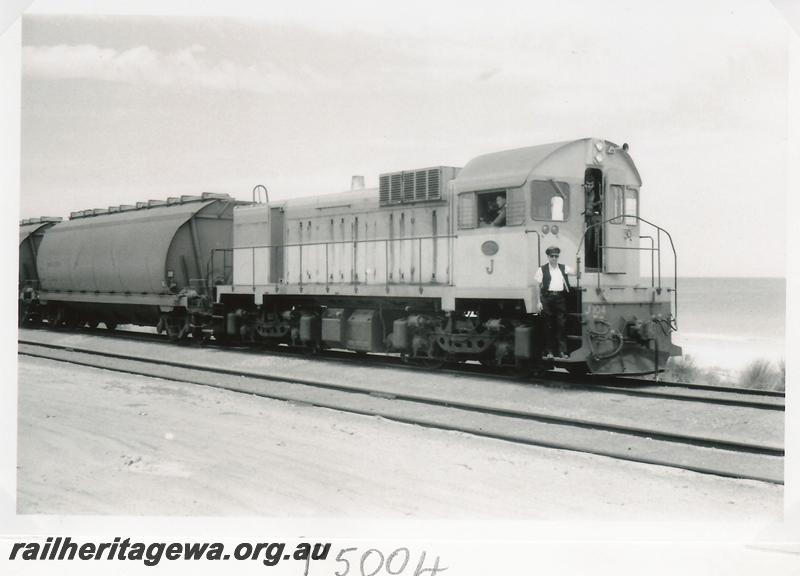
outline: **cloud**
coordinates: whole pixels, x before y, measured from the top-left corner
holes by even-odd
[[[146,46],[138,46],[122,51],[90,44],[72,45],[61,44],[52,46],[24,46],[22,53],[22,70],[25,77],[56,80],[63,79],[80,79],[185,88],[201,88],[224,91],[247,91],[261,93],[270,93],[301,90],[305,83],[314,79],[297,77],[295,72],[291,76],[268,64],[244,66],[225,59],[213,62],[207,57],[205,47],[196,44],[168,53],[163,53]]]

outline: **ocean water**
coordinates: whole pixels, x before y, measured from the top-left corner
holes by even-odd
[[[678,330],[673,342],[683,347],[683,354],[692,357],[698,366],[731,371],[740,370],[755,360],[766,360],[776,364],[786,356],[785,341],[785,304],[786,284],[784,278],[680,278],[678,284]]]

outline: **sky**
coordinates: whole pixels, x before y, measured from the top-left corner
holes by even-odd
[[[255,184],[265,184],[274,200],[347,190],[352,174],[365,175],[367,187],[376,185],[379,173],[437,165],[461,166],[478,154],[535,144],[594,136],[629,145],[644,182],[641,197],[642,216],[669,230],[676,242],[680,276],[785,276],[785,199],[787,184],[788,43],[792,32],[781,11],[768,1],[674,2],[667,11],[659,3],[601,2],[534,3],[523,8],[512,2],[408,4],[390,9],[351,3],[338,10],[323,4],[304,10],[276,4],[268,14],[231,10],[233,16],[49,14],[52,4],[34,4],[22,22],[20,217],[65,216],[73,211],[211,190],[250,200]],[[742,264],[758,261],[757,271]],[[764,257],[765,238],[772,248]]]

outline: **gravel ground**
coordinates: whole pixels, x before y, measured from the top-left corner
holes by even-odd
[[[19,357],[17,511],[22,514],[207,515],[217,516],[248,515],[279,517],[353,517],[443,519],[590,520],[769,522],[781,520],[783,493],[782,486],[729,479],[563,451],[526,446],[277,401],[220,390],[55,363],[51,361]]]

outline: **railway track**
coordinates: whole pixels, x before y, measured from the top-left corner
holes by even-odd
[[[465,393],[460,389],[439,389],[432,386],[411,388],[373,381],[367,384],[342,378],[336,382],[207,365],[199,366],[195,362],[157,360],[126,353],[94,350],[69,345],[19,340],[19,354],[146,376],[217,387],[275,399],[371,416],[378,416],[399,422],[444,429],[526,444],[583,452],[642,463],[673,467],[703,473],[783,484],[783,442],[763,438],[756,442],[742,436],[706,433],[677,426],[655,426],[641,404],[641,420],[648,426],[634,425],[607,417],[582,417],[542,406],[534,395],[542,388],[507,382],[502,394]],[[771,407],[722,404],[711,407],[715,421],[725,420],[719,430],[742,421],[742,411],[746,411],[748,420],[759,420],[768,428],[774,425],[782,428],[782,414]],[[610,388],[598,394],[623,394],[626,402],[653,403],[653,398],[633,397]]]
[[[528,381],[542,386],[567,387],[578,390],[604,391],[612,393],[644,398],[656,398],[710,404],[759,408],[784,412],[785,408],[785,393],[776,391],[651,380],[631,377],[597,376],[592,375],[576,376],[565,372],[549,371],[539,376],[522,379],[517,376],[475,363],[447,364],[437,372],[458,375],[473,375],[489,380],[510,381]],[[396,356],[377,354],[356,354],[347,351],[325,350],[319,354],[325,359],[351,364],[400,369],[418,372],[426,369],[405,363]],[[119,330],[112,331],[96,329],[84,329],[84,333],[110,338],[144,342],[157,342],[175,346],[166,336],[155,333]],[[306,353],[284,346],[266,348],[250,346],[231,347],[226,345],[223,349],[259,355],[264,354],[278,354],[293,357],[305,357]],[[184,344],[198,346],[188,339]],[[206,342],[204,346],[217,346]]]

